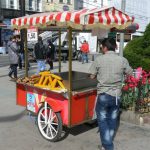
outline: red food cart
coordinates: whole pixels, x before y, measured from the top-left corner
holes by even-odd
[[[133,18],[122,12],[118,10],[113,7],[105,7],[103,8],[85,9],[77,11],[69,12],[71,11],[59,12],[55,12],[41,13],[18,18],[12,19],[11,21],[13,28],[20,29],[18,30],[31,27],[45,28],[48,30],[58,30],[60,34],[60,31],[66,29],[69,34],[69,65],[68,72],[61,72],[61,61],[59,58],[59,71],[58,75],[65,81],[66,91],[57,91],[49,90],[25,84],[19,83],[16,84],[17,98],[17,105],[26,106],[27,110],[31,111],[37,115],[38,128],[43,137],[50,141],[54,141],[58,140],[61,136],[63,126],[71,127],[77,125],[90,121],[94,118],[94,111],[96,100],[96,80],[92,80],[89,78],[87,73],[72,71],[72,31],[79,31],[86,30],[90,31],[94,28],[100,28],[120,30],[124,31],[127,28],[133,23]],[[25,38],[25,51],[26,57],[27,55],[27,38]],[[26,76],[28,76],[27,68],[27,56],[26,58]],[[60,48],[59,52],[62,50]]]

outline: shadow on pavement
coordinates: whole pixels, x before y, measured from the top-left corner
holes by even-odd
[[[63,129],[62,134],[60,139],[55,142],[57,142],[62,141],[67,138],[69,134],[74,135],[72,136],[76,136],[83,133],[93,129],[97,127],[97,123],[95,122],[93,123],[88,124],[90,123],[86,123],[79,125],[76,126],[71,128],[63,127]]]
[[[69,134],[71,134],[75,136],[83,133],[93,129],[97,127],[97,123],[95,122],[91,124],[87,123],[79,125],[69,129]]]
[[[0,78],[8,76],[8,74],[6,75],[0,75]]]
[[[7,116],[0,117],[0,122],[10,122],[18,120],[23,117],[26,113],[26,110],[25,110],[21,112],[20,113],[15,115]]]

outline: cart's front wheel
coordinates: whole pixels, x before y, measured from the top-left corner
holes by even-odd
[[[50,141],[55,141],[59,140],[60,136],[61,138],[62,128],[62,122],[61,118],[60,113],[55,113],[50,106],[46,107],[47,109],[46,111],[44,106],[42,106],[39,111],[38,114],[38,126],[39,130],[43,137]]]

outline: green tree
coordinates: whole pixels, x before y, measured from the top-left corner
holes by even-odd
[[[125,56],[128,60],[130,64],[133,68],[136,68],[140,66],[145,70],[149,71],[150,69],[150,24],[147,25],[149,26],[147,26],[143,36],[139,37],[136,38],[130,41],[127,45],[124,50],[124,58]]]

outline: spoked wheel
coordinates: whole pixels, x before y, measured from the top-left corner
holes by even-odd
[[[62,130],[62,121],[60,115],[60,113],[55,113],[50,106],[44,107],[46,106],[42,106],[39,111],[38,114],[38,126],[39,130],[43,137],[50,141],[54,141],[52,142],[59,140],[61,136]]]

